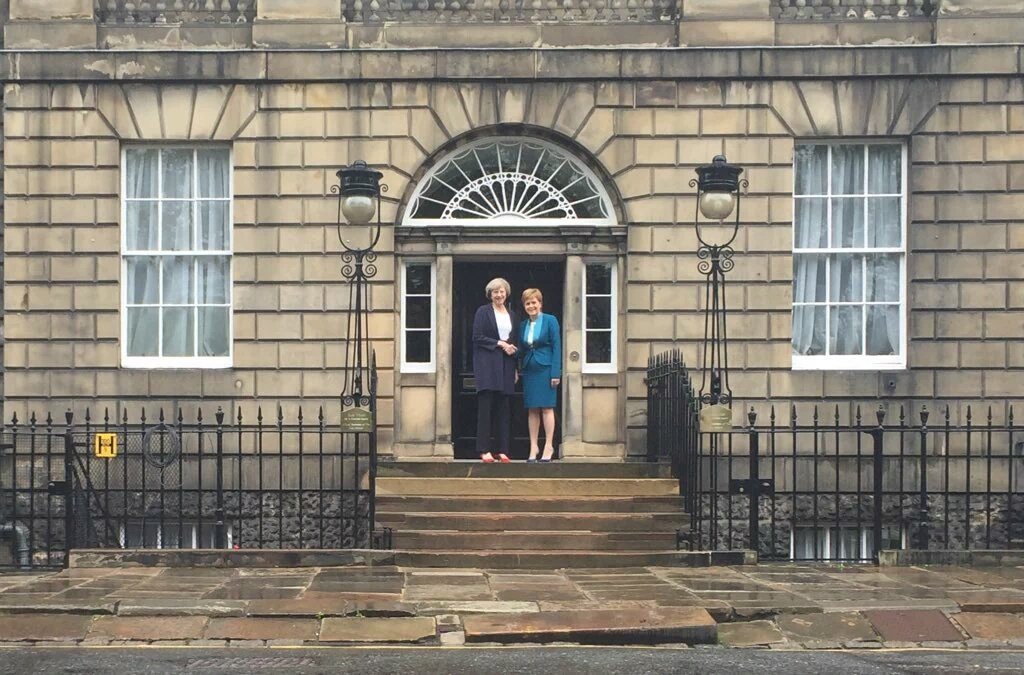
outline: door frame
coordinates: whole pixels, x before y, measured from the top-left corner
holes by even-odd
[[[389,445],[395,458],[446,460],[454,459],[452,416],[452,340],[454,264],[464,261],[519,258],[561,260],[565,263],[562,324],[564,364],[560,418],[562,457],[568,459],[622,460],[626,453],[626,281],[626,226],[592,227],[524,226],[519,228],[478,226],[423,227],[395,226],[395,263],[394,307],[401,307],[400,268],[407,262],[432,261],[435,267],[436,369],[429,373],[400,372],[401,315],[394,311],[394,427],[392,439],[382,438],[381,445],[385,454]],[[582,314],[579,300],[585,264],[596,260],[615,261],[618,271],[616,289],[620,299],[615,318],[618,324],[618,372],[606,374],[582,374]],[[617,429],[614,440],[589,441],[583,436],[584,386],[616,389]]]

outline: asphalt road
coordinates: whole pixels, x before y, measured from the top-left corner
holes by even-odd
[[[813,652],[721,649],[533,647],[491,648],[299,648],[295,649],[195,648],[94,648],[52,647],[48,648],[5,648],[0,651],[0,673],[23,675],[34,673],[116,673],[149,674],[166,673],[257,674],[265,672],[280,675],[351,672],[366,675],[389,673],[471,673],[492,674],[541,673],[549,675],[624,673],[631,675],[651,673],[769,673],[777,675],[832,673],[847,675],[905,673],[983,673],[987,675],[1023,672],[1024,652],[944,651],[879,651]]]

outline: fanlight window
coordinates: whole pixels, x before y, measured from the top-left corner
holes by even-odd
[[[421,183],[411,201],[406,224],[483,224],[549,225],[553,224],[608,225],[615,223],[610,200],[592,171],[578,160],[553,144],[533,139],[508,137],[485,139],[457,150],[441,160]]]

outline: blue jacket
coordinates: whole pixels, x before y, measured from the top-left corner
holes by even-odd
[[[514,380],[516,368],[516,358],[507,356],[497,345],[499,335],[492,304],[488,303],[478,308],[474,318],[472,334],[473,344],[473,368],[477,391],[501,391],[507,394],[514,394]],[[508,342],[516,346],[519,333],[519,320],[515,312],[509,310],[512,326]]]
[[[560,327],[556,318],[552,315],[540,313],[534,333],[534,341],[531,347],[527,342],[527,335],[529,328],[529,320],[525,319],[521,321],[518,355],[521,369],[527,369],[532,361],[542,366],[549,366],[551,370],[550,378],[561,378],[562,368],[562,355]]]

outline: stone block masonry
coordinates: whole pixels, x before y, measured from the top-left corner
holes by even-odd
[[[1024,252],[1020,143],[1024,142],[1024,100],[1014,48],[916,48],[912,65],[898,63],[899,49],[763,52],[761,70],[749,70],[734,51],[600,52],[600,59],[581,61],[575,53],[505,52],[492,74],[476,52],[345,52],[318,66],[328,56],[294,52],[204,56],[223,67],[217,75],[197,62],[169,76],[161,54],[127,53],[103,59],[96,73],[69,59],[58,83],[25,57],[5,90],[5,415],[74,408],[188,408],[199,398],[232,406],[323,406],[330,422],[336,414],[348,293],[340,278],[335,208],[327,197],[335,168],[360,157],[383,169],[389,188],[382,211],[385,226],[371,297],[370,333],[381,369],[381,449],[386,453],[403,426],[394,404],[404,386],[430,387],[398,373],[398,247],[394,227],[422,170],[465,137],[525,123],[588,154],[616,193],[627,234],[622,260],[620,375],[601,397],[629,412],[628,419],[586,437],[644,451],[645,358],[674,344],[695,363],[702,334],[701,280],[693,253],[693,195],[686,183],[695,167],[721,151],[745,166],[749,178],[730,289],[730,364],[736,369],[737,397],[747,403],[827,397],[847,407],[883,396],[908,401],[1019,398],[1018,372],[1024,365],[1019,326],[1024,310],[1017,258]],[[907,143],[907,369],[887,372],[794,372],[790,355],[794,147],[811,139],[891,137]],[[231,370],[197,372],[132,371],[121,368],[120,148],[142,143],[219,143],[232,146],[234,170],[233,361]],[[522,68],[522,80],[492,81],[489,76]],[[119,66],[132,80],[112,81]],[[822,73],[821,79],[800,79],[799,72]]]

